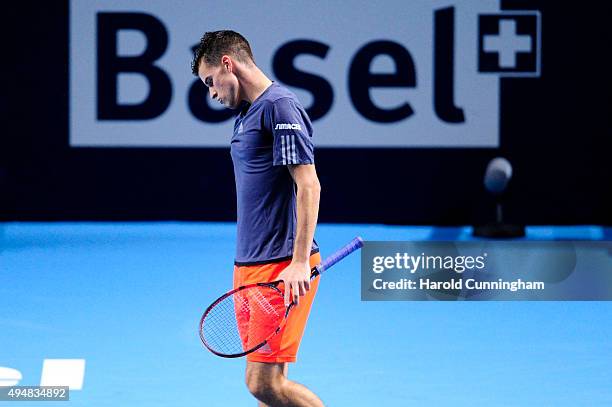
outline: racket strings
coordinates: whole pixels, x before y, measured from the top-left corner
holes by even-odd
[[[276,330],[285,314],[285,308],[282,295],[279,290],[266,286],[253,286],[238,291],[220,301],[211,308],[205,317],[202,326],[202,336],[206,345],[212,350],[222,355],[239,355],[252,349],[263,342]]]
[[[213,349],[223,353],[236,353],[241,351],[242,345],[240,334],[238,328],[237,315],[234,302],[236,300],[235,296],[231,296],[224,299],[215,305],[206,316],[203,327],[203,334],[207,345]],[[241,304],[239,313],[248,313],[248,305]],[[239,299],[239,303],[245,300]]]

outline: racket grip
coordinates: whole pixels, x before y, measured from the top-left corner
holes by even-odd
[[[311,279],[322,273],[353,252],[357,250],[363,246],[364,242],[361,237],[356,237],[350,242],[346,245],[328,257],[323,262],[316,266],[312,273]]]

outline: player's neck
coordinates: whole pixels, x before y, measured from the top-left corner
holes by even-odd
[[[241,79],[242,91],[242,99],[252,104],[273,82],[256,66],[255,67],[246,71]]]

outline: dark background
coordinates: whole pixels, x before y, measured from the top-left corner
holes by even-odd
[[[542,69],[540,78],[503,78],[501,84],[501,145],[499,149],[316,149],[317,167],[323,188],[319,221],[334,222],[372,222],[447,225],[479,223],[493,217],[493,203],[482,186],[483,171],[491,158],[501,155],[511,160],[515,170],[506,201],[507,220],[529,224],[612,224],[610,152],[612,100],[611,27],[611,14],[602,2],[562,2],[502,1],[503,9],[539,9],[542,13]],[[235,220],[235,198],[233,172],[228,149],[94,148],[69,148],[68,139],[68,1],[14,3],[4,7],[2,15],[1,113],[2,125],[0,156],[0,220]]]

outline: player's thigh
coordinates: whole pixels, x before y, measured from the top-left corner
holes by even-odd
[[[288,363],[284,362],[280,363],[265,363],[261,362],[247,361],[245,378],[248,388],[262,386],[268,387],[279,383],[283,379],[285,378],[288,372]]]

